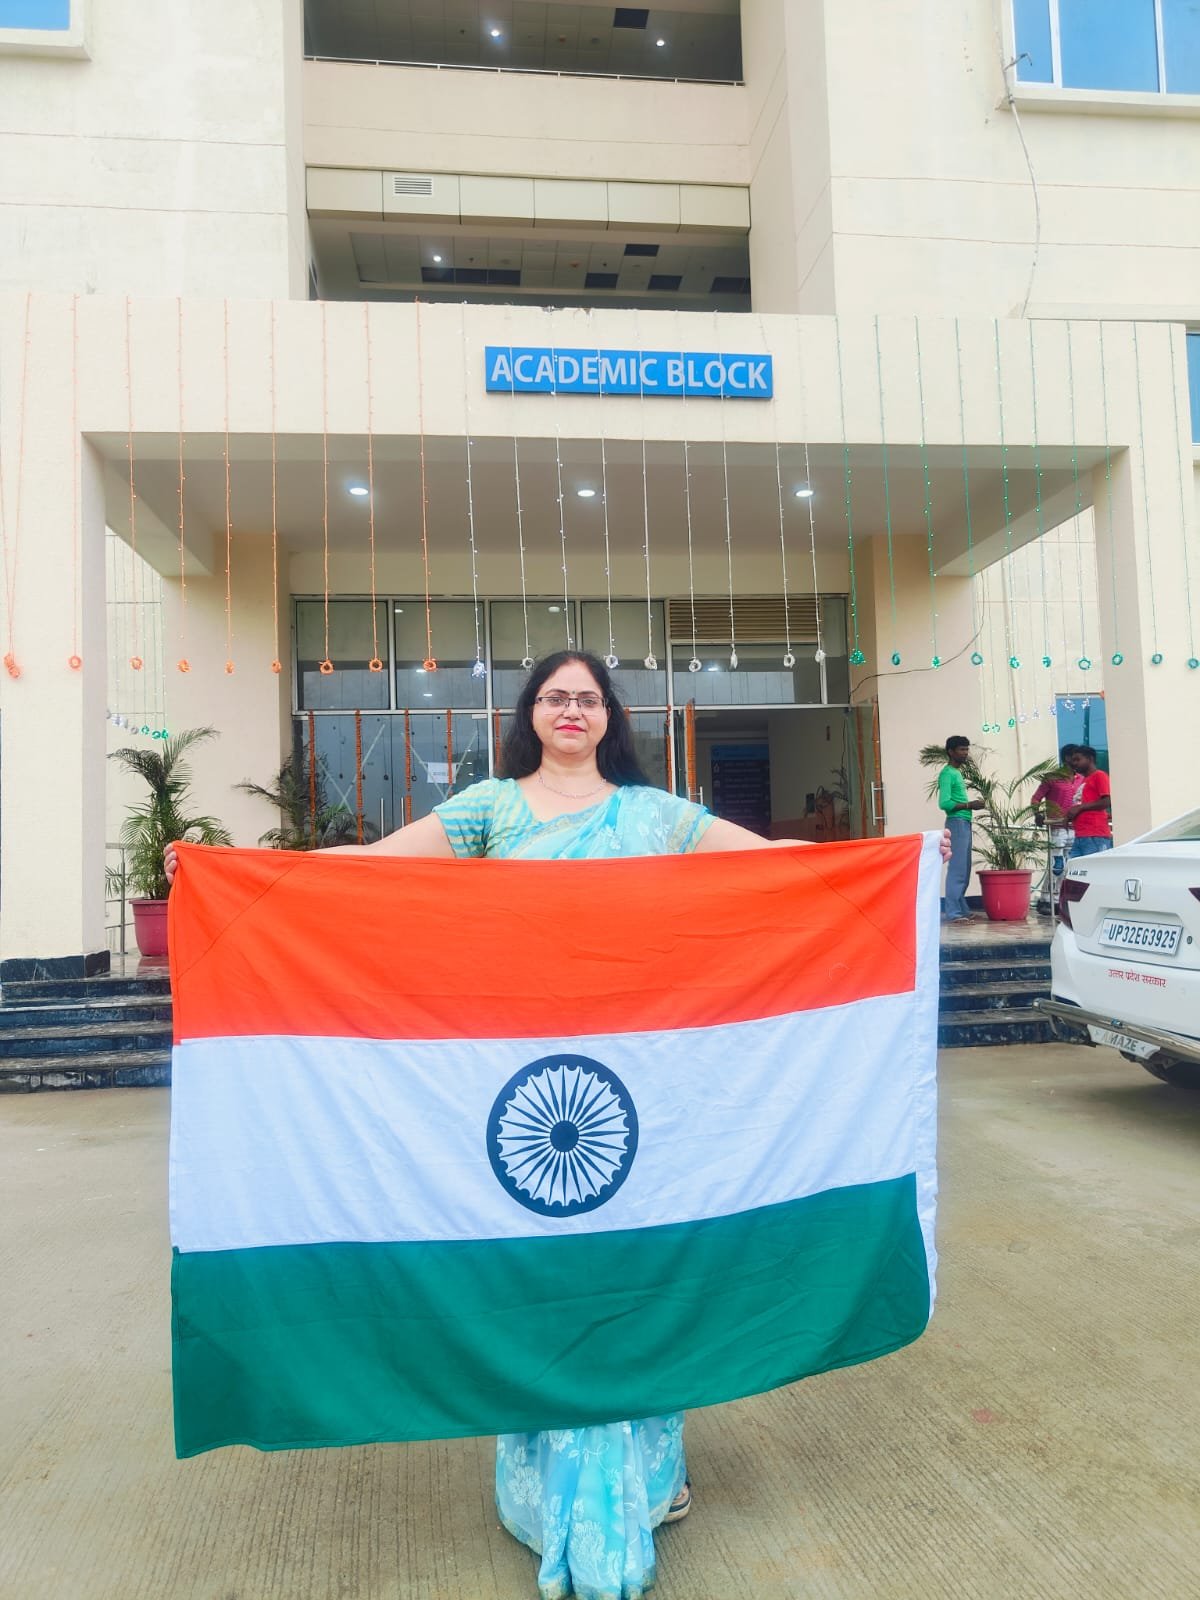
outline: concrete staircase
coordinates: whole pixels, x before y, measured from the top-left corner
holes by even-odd
[[[1048,1019],[1032,1008],[1034,998],[1050,996],[1050,938],[1034,936],[1030,938],[991,943],[984,938],[977,943],[942,946],[938,1039],[940,1047],[954,1047],[1051,1042],[1055,1037]]]
[[[171,1008],[168,979],[164,970],[145,974],[74,979],[46,979],[5,984],[0,1001],[0,1091],[165,1085],[170,1082]]]

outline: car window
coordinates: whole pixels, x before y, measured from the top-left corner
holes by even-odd
[[[1139,842],[1200,842],[1200,810],[1194,810],[1144,835]]]

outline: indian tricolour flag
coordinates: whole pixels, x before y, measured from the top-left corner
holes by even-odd
[[[175,1028],[171,1149],[174,1383],[179,1454],[240,1442],[268,1449],[544,1429],[651,1415],[729,1400],[894,1351],[923,1332],[932,1301],[938,840],[930,836],[756,852],[578,862],[434,861],[181,847],[170,929]]]

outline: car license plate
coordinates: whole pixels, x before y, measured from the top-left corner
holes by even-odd
[[[1181,925],[1107,916],[1102,924],[1101,941],[1106,944],[1133,951],[1144,951],[1168,955],[1175,954],[1180,944]]]
[[[1156,1047],[1133,1038],[1123,1033],[1092,1024],[1088,1024],[1088,1031],[1093,1041],[1131,1054],[1142,1060],[1147,1059],[1156,1053]]]

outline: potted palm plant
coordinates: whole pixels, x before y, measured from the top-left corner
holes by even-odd
[[[227,830],[213,816],[189,815],[191,771],[181,757],[192,747],[217,735],[215,728],[188,729],[153,748],[126,747],[112,752],[109,758],[146,783],[148,793],[143,802],[130,808],[119,836],[125,854],[124,879],[133,896],[130,900],[139,950],[144,955],[164,955],[167,949],[166,916],[168,889],[162,858],[167,845],[188,838],[210,845],[228,845],[233,842]]]
[[[269,829],[259,837],[259,844],[272,848],[296,851],[306,851],[352,844],[357,841],[358,824],[354,811],[344,804],[329,801],[326,786],[327,774],[323,759],[318,758],[311,782],[298,771],[296,758],[289,756],[267,786],[245,781],[236,785],[237,790],[268,801],[281,815],[280,825]],[[365,843],[378,838],[378,829],[364,820],[363,833]]]
[[[1060,770],[1053,759],[1044,760],[1006,784],[987,775],[973,758],[960,769],[968,791],[983,802],[983,808],[975,813],[974,854],[981,864],[977,869],[983,906],[991,921],[1023,921],[1028,915],[1034,869],[1041,865],[1046,848],[1044,831],[1035,824],[1035,808],[1021,797],[1021,791]],[[943,745],[924,746],[919,757],[922,766],[941,768],[947,762]],[[929,789],[932,796],[937,790],[936,780]]]

